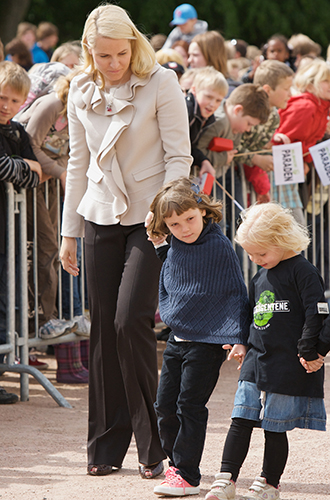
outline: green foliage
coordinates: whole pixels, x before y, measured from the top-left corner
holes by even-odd
[[[259,46],[265,42],[273,33],[281,33],[288,37],[295,33],[303,32],[326,48],[329,42],[328,29],[330,22],[330,11],[327,0],[289,0],[285,2],[277,0],[225,0],[218,1],[210,0],[193,0],[193,4],[196,8],[200,18],[208,21],[210,29],[215,29],[220,31],[226,39],[241,38],[252,44]],[[31,0],[31,5],[25,20],[37,24],[41,21],[45,20],[55,23],[59,28],[62,41],[80,38],[85,20],[89,12],[99,4],[92,0],[58,0],[50,2],[49,0]],[[168,34],[171,29],[169,25],[173,11],[180,1],[170,0],[155,2],[155,0],[123,0],[116,2],[129,12],[133,20],[144,33],[149,34],[163,33]]]

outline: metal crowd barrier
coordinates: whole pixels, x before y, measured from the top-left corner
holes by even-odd
[[[49,340],[43,340],[38,337],[38,314],[35,314],[34,333],[32,337],[28,325],[28,307],[26,205],[26,193],[24,189],[15,190],[12,184],[6,182],[7,198],[7,267],[8,271],[7,294],[7,343],[0,345],[0,353],[7,353],[7,364],[0,364],[0,370],[20,373],[20,384],[21,400],[26,402],[29,398],[28,374],[32,375],[48,392],[60,406],[71,407],[59,392],[39,370],[28,365],[29,348],[45,345],[81,340],[81,337],[72,333]],[[224,232],[231,240],[241,262],[244,278],[247,285],[257,270],[257,266],[249,261],[247,254],[234,242],[237,219],[240,209],[236,204],[245,208],[256,201],[256,195],[251,185],[246,182],[243,165],[236,167],[224,168],[213,188],[213,196],[223,201],[223,219],[221,224]],[[312,174],[311,189],[312,209],[310,215],[305,209],[305,220],[309,227],[312,239],[309,251],[305,251],[305,256],[318,267],[329,288],[329,264],[330,232],[328,226],[330,215],[329,187],[317,186],[315,170]],[[37,238],[36,187],[34,191],[33,216],[34,222],[33,255],[35,311],[39,311],[38,297],[37,250]],[[15,214],[18,214],[19,235],[18,258],[15,265]],[[62,318],[61,271],[58,275],[58,317]],[[60,244],[60,186],[57,180],[58,247]],[[84,273],[81,272],[80,293],[84,311],[85,295]],[[326,211],[317,212],[317,196],[322,200],[328,198],[326,205]],[[70,276],[70,317],[73,317],[73,303],[72,276]],[[18,303],[19,309],[19,323],[15,319],[15,309]],[[84,269],[84,259],[83,244],[81,244],[82,256],[81,269]],[[219,183],[230,193],[231,197],[225,196],[223,189],[219,187]],[[16,353],[20,359],[20,364],[15,364],[15,357]],[[240,182],[239,189],[234,185],[238,178]],[[45,197],[47,205],[47,188]],[[329,289],[326,296],[330,297]],[[274,193],[271,189],[271,198]]]
[[[0,365],[0,373],[6,371],[20,373],[20,395],[21,401],[27,401],[29,397],[29,373],[37,380],[60,406],[71,408],[71,406],[44,374],[34,367],[29,366],[29,348],[82,340],[81,336],[71,333],[53,339],[45,340],[38,337],[39,324],[38,317],[39,306],[38,299],[38,278],[37,263],[38,259],[37,244],[37,218],[36,187],[33,192],[33,281],[35,302],[34,307],[34,332],[29,331],[28,308],[27,231],[27,211],[26,190],[21,188],[15,189],[12,183],[6,183],[7,203],[7,240],[6,244],[7,260],[7,330],[6,334],[7,342],[0,345],[0,353],[7,354],[6,363]],[[59,319],[62,317],[61,274],[59,269],[58,278],[58,291],[59,295],[58,306]],[[70,277],[70,318],[73,318],[73,296],[72,277]],[[57,181],[57,208],[58,220],[60,223],[60,190],[59,181]],[[81,273],[81,298],[85,302],[84,283],[84,273]],[[15,224],[18,224],[18,242],[15,242]],[[60,243],[60,227],[58,222],[58,247]],[[19,358],[19,364],[15,363],[16,356]],[[82,267],[84,263],[83,258],[83,245],[82,248]],[[45,198],[47,206],[47,188]]]

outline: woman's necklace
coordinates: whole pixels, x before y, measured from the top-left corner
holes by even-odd
[[[113,103],[115,96],[115,94],[119,86],[115,86],[114,89],[113,93],[111,95],[111,88],[109,91],[109,100],[106,108],[108,112],[111,112],[112,110]]]

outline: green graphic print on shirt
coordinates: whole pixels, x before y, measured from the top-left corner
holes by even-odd
[[[273,308],[267,307],[267,304],[271,304],[274,303],[275,297],[275,293],[265,290],[267,291],[262,292],[258,301],[254,309],[254,321],[257,326],[261,327],[266,325],[273,316]]]
[[[259,329],[264,329],[268,327],[270,319],[273,317],[274,312],[290,312],[290,302],[287,300],[275,300],[275,293],[268,290],[264,290],[260,295],[253,312],[254,320],[255,327]]]

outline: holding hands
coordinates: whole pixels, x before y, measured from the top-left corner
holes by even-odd
[[[318,354],[318,359],[316,359],[312,361],[307,361],[302,357],[299,358],[300,362],[304,368],[305,368],[307,373],[312,373],[317,371],[323,366],[324,362],[324,356]]]
[[[149,211],[145,219],[145,223],[144,224],[146,228],[148,236],[148,240],[152,242],[154,246],[158,246],[165,242],[166,240],[167,235],[158,236],[156,237],[152,235],[152,234],[148,232],[148,227],[153,219],[153,212]]]
[[[229,350],[230,352],[228,356],[228,358],[229,362],[233,357],[239,364],[239,365],[237,369],[240,370],[246,354],[247,348],[245,345],[240,344],[236,344],[233,346],[229,344],[226,344],[222,346],[224,350]]]

